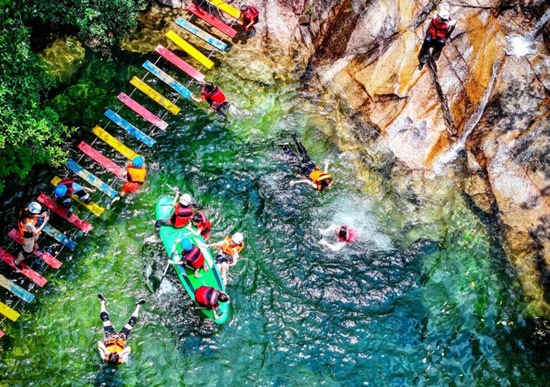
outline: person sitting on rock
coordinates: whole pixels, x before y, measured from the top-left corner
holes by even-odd
[[[242,20],[243,20],[243,27],[248,34],[253,36],[255,34],[255,30],[254,26],[259,22],[259,11],[255,7],[248,5],[242,5],[240,8]]]
[[[432,52],[432,56],[436,62],[439,58],[443,48],[450,37],[455,27],[456,21],[450,19],[450,13],[446,10],[440,10],[432,20],[427,31],[419,56],[421,64],[425,64],[429,56],[430,48],[433,48]]]

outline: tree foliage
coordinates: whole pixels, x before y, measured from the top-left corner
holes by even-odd
[[[48,74],[47,64],[31,49],[31,34],[48,34],[48,29],[57,31],[61,30],[76,31],[85,44],[94,49],[106,52],[110,45],[117,43],[136,23],[137,14],[145,5],[145,0],[36,0],[29,2],[18,0],[0,0],[0,165],[0,194],[8,181],[17,181],[26,177],[34,165],[48,163],[58,164],[66,160],[66,153],[61,146],[75,130],[62,124],[56,111],[46,105],[46,98],[57,82]]]

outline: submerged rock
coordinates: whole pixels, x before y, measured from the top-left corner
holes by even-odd
[[[85,49],[76,37],[67,37],[58,39],[50,46],[43,50],[41,55],[48,64],[50,73],[61,82],[67,82],[71,77],[80,67],[83,63],[85,53]]]

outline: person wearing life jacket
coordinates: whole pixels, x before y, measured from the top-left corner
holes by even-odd
[[[211,234],[211,224],[206,217],[202,211],[197,211],[191,220],[187,227],[192,234],[196,236],[201,235],[204,241],[208,240]]]
[[[192,199],[190,195],[186,193],[182,194],[180,198],[178,190],[174,199],[173,203],[174,211],[169,219],[160,219],[156,221],[155,226],[155,233],[158,234],[161,226],[170,226],[176,228],[182,228],[186,226],[192,218],[194,214],[195,209],[192,203]]]
[[[141,300],[136,303],[136,308],[132,314],[127,324],[117,334],[109,319],[109,315],[107,312],[105,305],[106,298],[100,293],[98,297],[101,303],[101,308],[100,317],[103,322],[104,336],[104,341],[98,341],[98,349],[102,360],[107,363],[115,365],[128,362],[128,357],[131,352],[131,347],[126,345],[129,336],[134,325],[136,324],[140,308],[145,302],[145,300]]]
[[[447,41],[450,37],[456,25],[456,21],[451,19],[449,11],[445,9],[439,11],[430,23],[421,49],[419,55],[421,65],[425,63],[429,56],[430,48],[433,48],[432,53],[433,59],[437,61]]]
[[[201,286],[195,290],[195,301],[200,305],[194,309],[202,309],[213,310],[214,317],[216,320],[219,316],[219,303],[224,301],[224,303],[229,301],[229,296],[225,293],[212,287],[206,286]]]
[[[75,195],[79,198],[79,200],[86,204],[91,203],[92,199],[89,193],[97,192],[95,188],[90,188],[82,186],[74,181],[74,179],[70,178],[65,178],[58,183],[56,187],[55,192],[56,202],[66,208],[67,212],[66,216],[69,217],[73,214],[72,201],[72,196]]]
[[[218,86],[215,86],[212,82],[206,81],[203,84],[203,88],[201,91],[201,99],[195,98],[193,95],[192,98],[197,102],[206,101],[216,112],[225,118],[227,118],[225,111],[229,108],[229,104],[226,100],[225,94],[223,92]]]
[[[323,239],[319,240],[319,244],[328,247],[330,250],[335,252],[340,250],[344,247],[349,243],[357,242],[357,237],[354,230],[345,225],[335,227],[332,225],[324,230],[320,230],[321,234],[326,235],[329,233],[334,232],[337,238],[337,243],[332,244]]]
[[[223,279],[225,285],[227,282],[227,273],[230,267],[236,265],[240,253],[244,247],[244,238],[243,233],[237,233],[228,236],[223,240],[216,243],[209,244],[205,247],[214,247],[219,249],[221,251],[216,256],[216,262]]]
[[[195,245],[187,238],[183,238],[180,242],[180,246],[182,250],[181,256],[181,260],[169,261],[170,263],[183,266],[188,269],[194,271],[195,278],[200,278],[201,276],[199,272],[201,268],[206,272],[208,272],[209,268],[207,263],[199,247]],[[177,256],[177,253],[173,255]]]
[[[32,256],[35,250],[38,250],[38,238],[42,230],[49,220],[49,213],[48,211],[42,214],[42,208],[40,204],[36,202],[31,202],[27,207],[20,211],[18,221],[18,229],[22,239],[22,251],[19,252],[18,257],[13,259],[13,263],[17,269],[22,270],[20,264],[23,260]]]
[[[304,176],[304,179],[293,181],[289,184],[292,186],[303,183],[307,184],[318,191],[321,191],[331,189],[334,183],[332,176],[325,171],[328,169],[329,164],[328,159],[325,163],[324,170],[321,170],[310,158],[307,153],[307,151],[295,133],[292,136],[296,144],[298,155],[291,149],[288,143],[279,144],[283,150],[288,159],[289,164],[299,171],[300,175]]]
[[[243,20],[243,27],[248,34],[256,32],[254,26],[259,22],[259,11],[255,7],[248,5],[242,5],[240,8],[242,20]]]
[[[127,180],[122,189],[121,194],[123,196],[128,193],[132,193],[138,191],[145,181],[146,177],[146,169],[143,158],[141,156],[137,156],[130,162],[126,168]]]

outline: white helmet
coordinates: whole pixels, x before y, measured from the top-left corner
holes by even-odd
[[[450,20],[450,14],[448,10],[442,10],[438,12],[438,14],[441,19],[446,21]]]
[[[244,238],[243,234],[241,233],[235,233],[231,238],[233,242],[237,244],[241,244],[243,242]]]
[[[31,202],[28,207],[29,212],[33,214],[39,214],[42,210],[42,208],[40,204],[36,202]]]
[[[184,206],[188,206],[190,205],[192,201],[192,197],[188,194],[187,193],[182,195],[179,202]]]

